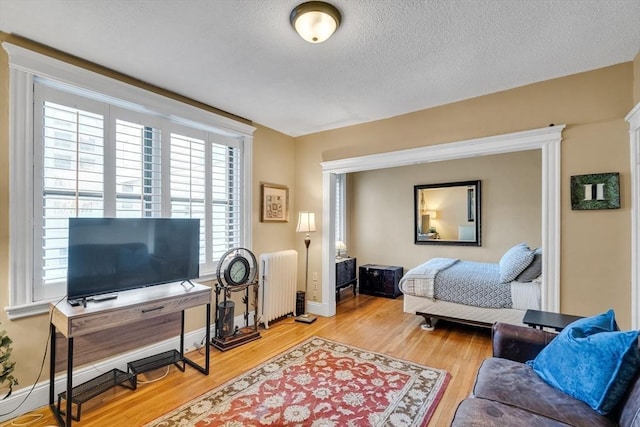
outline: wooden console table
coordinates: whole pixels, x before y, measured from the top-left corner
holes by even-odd
[[[201,366],[184,356],[184,324],[185,320],[184,309],[206,305],[206,343],[210,343],[210,324],[212,289],[206,285],[174,282],[166,284],[119,292],[117,299],[96,302],[88,301],[86,307],[80,306],[73,307],[64,300],[55,305],[51,304],[50,308],[51,320],[49,405],[60,426],[72,426],[72,406],[71,399],[73,388],[73,349],[74,338],[120,326],[127,325],[172,313],[181,312],[180,346],[179,353],[182,360],[205,375],[209,374],[209,359],[210,351],[209,344],[205,345],[205,365]],[[60,332],[67,339],[66,396],[65,419],[54,404],[55,396],[56,331]]]

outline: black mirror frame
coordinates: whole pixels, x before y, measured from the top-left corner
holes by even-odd
[[[474,180],[472,181],[453,182],[433,184],[415,185],[414,190],[414,243],[418,245],[443,245],[466,246],[481,246],[481,193],[481,180]],[[473,204],[475,211],[474,223],[475,225],[476,239],[472,241],[454,240],[442,240],[438,239],[422,240],[418,240],[419,220],[419,191],[423,189],[434,188],[459,187],[474,187],[476,196]]]

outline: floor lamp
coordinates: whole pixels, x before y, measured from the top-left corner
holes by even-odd
[[[306,233],[305,240],[306,251],[305,274],[305,300],[308,293],[308,263],[310,239],[309,232],[316,232],[315,221],[315,214],[312,212],[301,211],[299,214],[296,232],[302,232]],[[307,313],[306,310],[306,300],[305,303],[305,313],[296,317],[295,321],[306,323],[311,323],[315,321],[316,317]]]

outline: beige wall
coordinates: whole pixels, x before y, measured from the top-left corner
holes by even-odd
[[[634,105],[640,103],[640,52],[638,52],[633,61],[634,74],[633,83],[633,99]]]
[[[307,196],[311,209],[321,213],[322,205],[320,200],[322,179],[319,162],[489,136],[543,127],[553,123],[568,125],[563,133],[561,170],[561,310],[568,313],[589,314],[614,308],[622,327],[630,327],[630,212],[628,126],[623,119],[633,106],[633,64],[629,62],[618,65],[534,84],[375,122],[304,136],[297,140],[296,186],[306,188],[318,196]],[[616,210],[579,212],[569,209],[569,180],[571,175],[597,172],[620,172],[622,207]],[[319,271],[321,250],[317,245],[310,258],[311,269]]]
[[[534,248],[540,246],[541,230],[541,150],[521,152],[363,172],[352,174],[352,208],[350,222],[350,255],[358,258],[358,265],[370,263],[404,266],[405,271],[433,257],[448,257],[487,262],[497,262],[505,251],[512,246],[524,241]],[[481,179],[482,247],[430,245],[414,245],[414,185],[473,180]],[[466,205],[459,209],[464,216],[460,221],[466,222]],[[466,199],[466,188],[464,194],[460,199]]]
[[[259,126],[254,134],[253,179],[253,251],[257,257],[263,253],[282,250],[293,249],[302,250],[297,246],[298,240],[295,231],[297,221],[295,175],[294,166],[296,158],[294,139],[285,135],[265,127]],[[260,223],[260,206],[261,182],[285,185],[289,188],[289,223]]]

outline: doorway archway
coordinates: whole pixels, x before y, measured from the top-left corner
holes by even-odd
[[[457,159],[538,149],[542,150],[542,231],[543,263],[542,310],[560,312],[560,290],[559,286],[560,268],[560,195],[561,185],[560,166],[562,131],[566,125],[557,125],[538,129],[454,142],[397,151],[329,161],[321,163],[323,177],[322,242],[322,300],[318,302],[309,302],[309,312],[329,317],[336,314],[335,297],[335,276],[334,272],[335,246],[335,175],[339,174]]]

